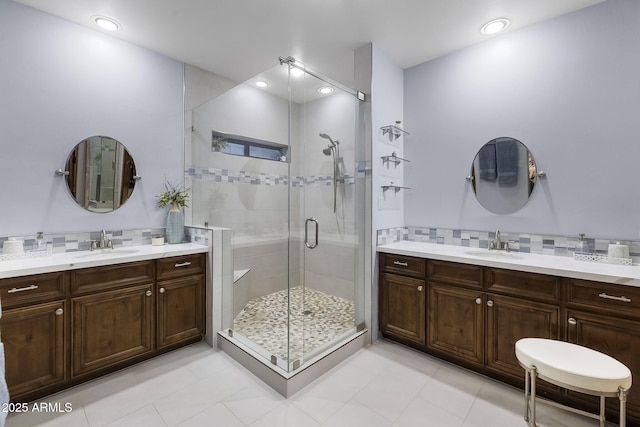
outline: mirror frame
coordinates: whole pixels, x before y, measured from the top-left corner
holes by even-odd
[[[492,213],[501,214],[508,214],[517,212],[528,202],[538,179],[538,170],[534,156],[526,145],[514,138],[508,137],[498,137],[487,142],[477,152],[471,165],[471,170],[469,178],[474,194],[480,205]]]
[[[108,136],[94,135],[81,141],[70,151],[65,164],[65,182],[70,195],[79,206],[91,212],[100,213],[112,212],[122,206],[132,195],[138,176],[133,158],[125,146],[117,140]]]

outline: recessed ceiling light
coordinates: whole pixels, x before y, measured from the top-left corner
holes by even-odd
[[[92,17],[92,20],[99,26],[103,29],[109,31],[116,31],[120,29],[121,27],[115,20],[102,16],[97,16],[97,15]]]
[[[264,81],[260,80],[255,82],[255,85],[261,88],[267,87],[268,85],[268,83]]]
[[[329,94],[333,92],[334,90],[333,88],[328,86],[324,86],[317,89],[318,92],[322,94]]]
[[[490,35],[498,33],[504,30],[509,26],[510,22],[507,18],[500,18],[491,21],[483,25],[481,29],[481,33],[486,35]]]

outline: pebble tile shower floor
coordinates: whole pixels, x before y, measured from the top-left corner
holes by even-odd
[[[299,286],[291,288],[291,315],[287,317],[288,307],[288,294],[287,289],[250,300],[234,321],[233,331],[247,338],[280,359],[287,361],[287,341],[290,345],[289,350],[290,361],[294,361],[300,358],[306,353],[332,341],[336,337],[343,334],[355,325],[354,302],[316,290]],[[288,325],[290,330],[289,339],[287,339]]]

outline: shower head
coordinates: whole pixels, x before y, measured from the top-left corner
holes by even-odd
[[[333,155],[332,154],[333,150],[333,146],[326,147],[328,148],[323,149],[323,153],[327,156]]]
[[[328,139],[332,145],[333,146],[339,144],[339,141],[333,141],[329,135],[325,133],[320,133],[319,135],[321,138]]]

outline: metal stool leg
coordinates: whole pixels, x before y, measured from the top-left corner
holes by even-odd
[[[525,398],[525,404],[524,419],[529,425],[529,410],[530,388],[530,370],[525,368],[525,388],[524,392]]]
[[[531,415],[530,424],[532,427],[536,427],[536,387],[537,369],[534,365],[531,368]]]
[[[621,386],[618,393],[620,402],[620,418],[619,423],[620,427],[625,427],[626,425],[626,403],[628,390],[624,390]]]

